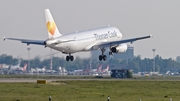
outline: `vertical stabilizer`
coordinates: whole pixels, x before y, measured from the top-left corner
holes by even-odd
[[[27,65],[26,63],[22,69],[22,71],[26,71]]]
[[[50,9],[45,9],[46,23],[47,28],[48,32],[48,35],[49,39],[54,38],[61,36],[62,36],[59,32],[58,28],[57,27],[51,14],[49,10]]]

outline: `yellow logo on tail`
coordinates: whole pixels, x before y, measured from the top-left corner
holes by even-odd
[[[50,34],[53,36],[55,32],[56,26],[55,22],[52,22],[48,21],[46,25],[47,25],[47,28]]]

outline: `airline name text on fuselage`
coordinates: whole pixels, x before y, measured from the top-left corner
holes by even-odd
[[[96,39],[97,40],[101,40],[111,38],[117,37],[117,32],[113,31],[113,32],[108,31],[108,33],[102,34],[94,34]]]

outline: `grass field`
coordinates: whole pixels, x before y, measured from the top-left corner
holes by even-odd
[[[103,80],[69,80],[67,81],[60,81],[50,82],[47,84],[25,83],[0,83],[0,101],[48,101],[48,96],[51,95],[52,97],[52,101],[107,101],[107,98],[108,94],[111,98],[111,101],[137,101],[141,98],[141,101],[169,101],[170,98],[173,98],[173,101],[180,101],[180,81],[173,81],[147,80],[107,80],[109,81]]]

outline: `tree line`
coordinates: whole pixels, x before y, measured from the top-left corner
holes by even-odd
[[[104,66],[102,67],[105,68],[108,64],[112,70],[114,68],[119,69],[131,69],[135,72],[152,72],[153,70],[153,59],[147,58],[141,59],[141,58],[137,56],[135,57],[131,60],[123,60],[119,58],[110,58],[109,60],[105,61],[100,61],[97,59],[92,60],[89,58],[85,59],[81,59],[81,58],[77,56],[74,61],[71,61],[67,62],[64,57],[52,57],[52,69],[57,70],[60,66],[66,68],[66,70],[71,71],[79,69],[90,69],[90,66],[92,69],[96,69],[100,64]],[[172,58],[167,59],[163,59],[158,55],[156,55],[155,60],[155,71],[157,72],[164,73],[168,70],[174,70],[178,71],[180,68],[180,57],[177,57],[177,61],[172,59]],[[24,59],[20,58],[22,59],[15,58],[11,55],[3,54],[1,55],[0,56],[0,64],[12,65],[16,65],[21,60],[20,66],[22,67],[25,65],[23,64],[28,64],[28,60]],[[33,68],[43,68],[45,65],[48,70],[50,67],[51,58],[41,60],[38,56],[30,60],[30,67]]]

